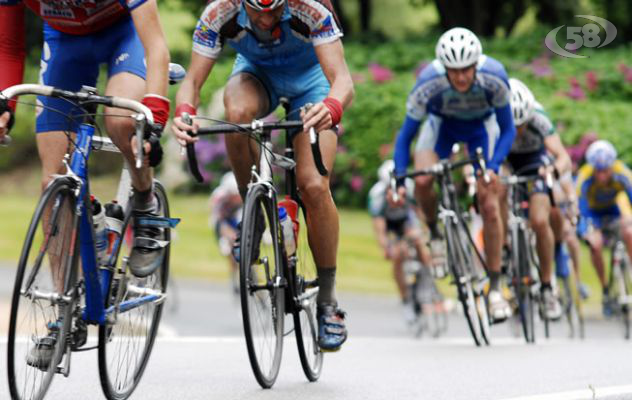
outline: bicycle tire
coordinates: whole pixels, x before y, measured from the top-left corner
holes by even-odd
[[[477,312],[471,278],[462,267],[467,264],[467,260],[458,231],[458,225],[448,222],[445,226],[445,237],[447,241],[447,251],[449,266],[453,274],[457,290],[458,299],[462,305],[467,324],[476,346],[481,346],[484,341],[482,336],[478,312]]]
[[[257,381],[262,388],[270,388],[275,382],[279,372],[283,346],[285,305],[284,281],[283,276],[280,228],[278,222],[275,199],[268,197],[268,188],[262,185],[254,185],[248,192],[245,200],[241,235],[240,260],[240,294],[244,332],[251,367]],[[257,234],[257,230],[262,222],[265,226],[262,233]],[[266,243],[266,234],[270,236],[269,243]],[[265,355],[270,355],[270,360],[263,359]]]
[[[525,339],[527,343],[535,343],[534,314],[534,300],[532,292],[532,279],[530,267],[528,260],[528,246],[524,229],[514,228],[512,235],[513,239],[512,248],[516,249],[512,253],[512,262],[514,266],[516,295],[517,296],[519,313]]]
[[[316,299],[318,292],[317,269],[309,246],[306,223],[307,217],[304,207],[300,207],[299,234],[297,240],[296,266],[291,276],[294,282],[293,293],[296,304],[293,314],[297,347],[302,368],[306,377],[311,383],[318,380],[322,371],[323,361],[323,354],[318,344],[318,329]]]
[[[631,296],[630,295],[632,291],[632,279],[629,259],[626,253],[621,264],[623,282],[624,290],[624,303],[622,306],[622,314],[624,330],[624,339],[629,340],[631,336],[631,320],[629,300]]]
[[[109,400],[126,400],[134,391],[141,379],[151,354],[161,319],[168,280],[169,270],[170,244],[166,246],[161,266],[152,274],[143,278],[135,278],[129,269],[124,267],[131,248],[122,244],[117,251],[114,268],[117,272],[112,278],[106,302],[106,309],[111,306],[117,307],[121,302],[137,300],[145,291],[150,290],[158,296],[158,300],[145,303],[127,311],[118,313],[115,322],[107,318],[105,324],[99,326],[98,358],[100,382],[104,394]],[[160,206],[160,216],[170,217],[169,205],[165,189],[158,181],[154,181],[154,192]],[[128,207],[123,225],[122,232],[126,232],[131,226],[131,209]],[[170,242],[171,237],[169,229],[165,229],[165,240]]]
[[[12,298],[8,340],[8,369],[9,387],[12,400],[43,399],[68,348],[68,338],[72,325],[72,311],[77,298],[76,285],[79,248],[76,238],[77,230],[77,219],[75,215],[76,204],[73,181],[66,178],[54,179],[41,196],[28,229],[19,261]],[[35,341],[49,334],[49,324],[54,324],[58,332],[49,365],[29,365],[28,360]],[[43,295],[61,295],[70,298],[70,301],[47,299]],[[53,272],[51,264],[58,264],[60,268],[57,273]],[[21,311],[25,311],[27,317],[22,316]]]
[[[583,339],[584,337],[584,323],[580,297],[577,287],[573,269],[572,268],[569,274],[566,278],[561,278],[562,284],[562,290],[560,290],[563,310],[569,327],[569,337]]]

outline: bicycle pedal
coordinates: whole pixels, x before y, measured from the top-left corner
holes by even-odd
[[[169,228],[174,228],[178,225],[181,220],[180,218],[172,218],[156,216],[144,216],[139,218],[135,221],[137,226],[146,227],[153,227],[171,229]]]

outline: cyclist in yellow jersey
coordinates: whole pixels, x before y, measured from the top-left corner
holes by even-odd
[[[592,262],[597,271],[603,291],[603,311],[606,316],[611,314],[611,307],[608,295],[603,255],[604,233],[613,222],[619,222],[622,239],[625,245],[628,254],[632,254],[632,207],[630,203],[632,196],[632,172],[622,161],[618,160],[616,151],[611,143],[599,139],[588,148],[586,155],[587,164],[580,169],[578,174],[577,189],[581,220],[577,233],[590,244]]]

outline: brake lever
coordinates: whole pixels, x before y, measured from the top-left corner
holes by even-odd
[[[483,148],[479,147],[476,150],[477,160],[482,172],[484,181],[485,183],[489,184],[491,180],[487,170],[485,158],[484,158],[482,149]]]

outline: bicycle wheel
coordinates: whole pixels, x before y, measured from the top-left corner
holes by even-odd
[[[573,270],[571,270],[568,276],[564,278],[560,278],[562,282],[562,286],[560,291],[562,299],[563,310],[566,317],[569,328],[569,338],[576,338],[584,339],[584,323],[580,297],[578,292]]]
[[[472,285],[471,276],[469,276],[468,259],[461,240],[461,235],[458,234],[458,226],[454,224],[450,223],[445,225],[446,238],[447,242],[447,253],[451,271],[452,271],[457,289],[458,298],[462,305],[467,323],[472,336],[476,345],[481,346],[484,340],[482,336],[476,302]]]
[[[245,201],[241,235],[240,262],[240,294],[244,331],[250,363],[257,382],[264,388],[270,388],[274,383],[279,371],[282,353],[285,305],[284,284],[282,269],[282,254],[279,247],[281,240],[275,202],[268,197],[267,188],[261,185],[254,185],[249,192]]]
[[[314,382],[320,377],[323,363],[323,355],[317,342],[318,332],[316,313],[316,300],[318,293],[317,269],[308,242],[305,208],[300,207],[299,234],[297,241],[296,266],[294,280],[294,293],[296,305],[293,315],[298,352],[302,368],[308,380]]]
[[[170,244],[166,247],[162,265],[152,274],[143,278],[134,277],[125,265],[131,251],[131,247],[124,239],[117,253],[114,275],[110,283],[109,293],[106,299],[106,310],[110,309],[105,324],[99,326],[99,342],[98,346],[99,374],[103,392],[108,399],[126,399],[131,395],[141,379],[151,353],[160,322],[167,287],[169,268]],[[159,182],[154,181],[154,191],[159,204],[160,216],[170,217],[168,200],[165,190]],[[122,232],[127,232],[131,218],[128,206]],[[165,240],[170,241],[170,230],[165,228]]]
[[[59,178],[54,180],[42,194],[28,229],[18,266],[12,299],[8,340],[8,368],[9,386],[12,399],[26,400],[43,398],[62,359],[69,343],[68,338],[72,322],[72,308],[78,293],[75,289],[78,248],[76,244],[77,227],[75,214],[76,202],[73,192],[74,186],[69,179]]]
[[[512,233],[512,247],[514,250],[512,253],[512,263],[514,267],[515,276],[514,278],[520,318],[523,330],[523,334],[527,343],[535,343],[534,322],[534,310],[535,304],[532,291],[532,287],[533,281],[529,262],[528,249],[528,244],[524,230],[516,227]]]

